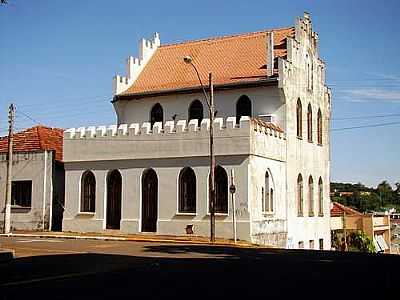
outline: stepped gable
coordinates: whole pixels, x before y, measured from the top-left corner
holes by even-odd
[[[48,151],[55,150],[55,158],[58,162],[63,160],[63,129],[46,127],[41,125],[39,125],[14,134],[13,151],[17,153],[20,152],[35,152],[47,150]],[[8,145],[8,137],[0,137],[0,153],[7,153]]]
[[[290,27],[229,36],[220,37],[159,46],[134,83],[120,95],[127,95],[157,92],[188,88],[196,88],[200,86],[197,76],[191,66],[183,62],[183,57],[188,55],[192,57],[199,71],[202,80],[205,85],[208,81],[208,73],[213,72],[213,81],[215,85],[231,84],[243,82],[256,82],[267,78],[266,72],[267,60],[268,34],[272,31],[274,35],[274,57],[287,58],[287,38],[295,36],[295,27]],[[277,64],[275,64],[274,74],[277,75]]]

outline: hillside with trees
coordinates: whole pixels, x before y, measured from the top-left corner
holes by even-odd
[[[361,212],[382,211],[386,211],[390,209],[395,208],[397,212],[400,212],[400,182],[396,183],[393,187],[385,180],[378,184],[376,188],[367,187],[361,183],[354,184],[350,183],[331,182],[331,200],[353,208]]]

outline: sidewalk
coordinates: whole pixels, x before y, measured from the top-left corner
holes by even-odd
[[[193,235],[189,236],[175,236],[151,234],[124,234],[117,231],[110,231],[104,232],[88,232],[84,233],[72,232],[54,232],[32,231],[14,231],[9,234],[0,234],[0,236],[19,237],[46,238],[76,239],[99,240],[122,241],[152,242],[165,243],[201,244],[211,244],[208,237],[196,236]],[[237,241],[236,245],[232,240],[230,240],[217,238],[214,245],[219,246],[248,247],[260,247],[260,246],[252,244],[246,241]]]

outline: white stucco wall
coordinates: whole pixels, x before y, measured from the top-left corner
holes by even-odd
[[[120,124],[141,123],[150,121],[150,113],[153,106],[158,103],[162,104],[164,115],[164,121],[172,120],[172,116],[176,115],[177,120],[188,119],[188,110],[191,103],[197,99],[201,101],[203,105],[204,118],[208,118],[208,109],[202,93],[195,93],[191,94],[177,94],[164,96],[152,97],[130,100],[118,100],[114,105],[116,109],[118,122]],[[252,103],[252,113],[254,117],[267,114],[276,114],[279,126],[284,126],[284,104],[281,102],[285,99],[280,96],[279,91],[276,87],[271,87],[265,86],[264,87],[228,90],[221,90],[215,91],[214,98],[214,102],[217,113],[217,117],[226,118],[230,116],[236,116],[236,103],[242,94],[248,96]]]
[[[300,241],[304,242],[304,247],[308,249],[310,240],[314,240],[314,247],[318,248],[318,239],[324,239],[324,249],[330,250],[330,200],[329,196],[330,178],[330,115],[331,111],[330,92],[326,86],[324,73],[325,66],[318,56],[318,37],[311,29],[311,21],[305,18],[297,21],[296,26],[296,38],[288,40],[288,61],[280,60],[280,85],[286,98],[287,171],[288,223],[288,247],[297,248]],[[297,185],[298,174],[302,174],[303,179],[304,203],[304,217],[298,217]],[[309,217],[308,192],[308,181],[311,174],[314,184],[314,217]],[[298,98],[302,104],[302,139],[297,138],[296,125],[296,110]],[[318,216],[318,181],[321,176],[323,181],[324,203],[324,216]],[[310,102],[313,114],[313,143],[308,142],[307,133],[307,109]],[[317,114],[319,108],[322,113],[323,127],[323,138],[322,145],[317,145]],[[312,63],[312,89],[308,81],[307,62]]]

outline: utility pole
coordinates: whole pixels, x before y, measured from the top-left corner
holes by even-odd
[[[10,234],[11,220],[11,190],[12,186],[11,182],[12,174],[13,149],[13,135],[14,117],[15,109],[13,104],[10,104],[8,117],[9,121],[8,142],[7,168],[6,183],[6,197],[5,201],[4,222],[4,228],[3,234]]]
[[[214,95],[213,88],[212,73],[209,73],[209,85],[210,101],[209,105],[210,123],[210,134],[209,138],[210,146],[210,168],[211,166],[210,175],[210,219],[210,239],[211,243],[215,243],[215,184],[215,159],[214,152],[213,131],[213,127],[215,110],[214,105]]]

